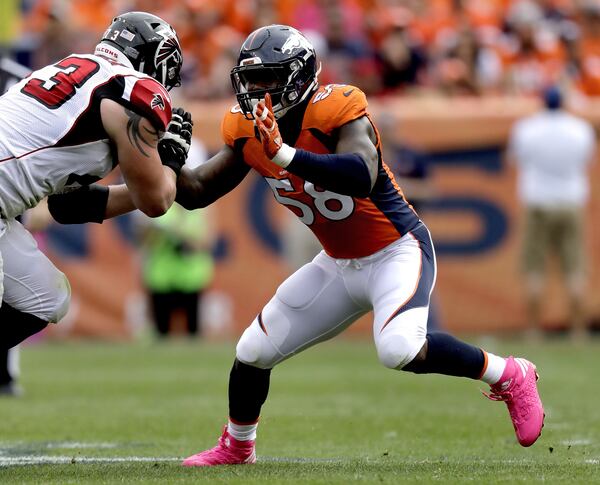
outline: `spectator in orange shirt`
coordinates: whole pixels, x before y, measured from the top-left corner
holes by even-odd
[[[381,80],[381,89],[383,93],[396,92],[415,85],[424,81],[427,56],[425,49],[412,29],[414,17],[410,11],[402,7],[379,8],[371,17],[372,38],[376,41],[376,59]]]
[[[577,70],[578,80],[577,84],[579,89],[585,94],[589,96],[596,96],[600,95],[600,6],[591,3],[581,8],[581,20],[582,36],[578,43],[574,53],[574,60]]]
[[[224,6],[210,0],[187,0],[179,9],[176,25],[186,60],[184,75],[195,80],[184,84],[183,92],[187,97],[196,98],[206,98],[225,95],[229,96],[231,92],[228,82],[224,83],[222,79],[229,80],[229,68],[225,74],[221,66],[227,61],[231,62],[232,48],[236,55],[239,47],[240,35],[236,30],[224,23]]]
[[[573,34],[569,29],[566,14],[561,10],[550,5],[539,4],[528,0],[513,3],[507,14],[506,20],[508,29],[503,46],[503,53],[505,74],[504,87],[509,93],[535,95],[543,90],[547,85],[561,84],[569,73],[567,67],[569,44],[572,40]]]

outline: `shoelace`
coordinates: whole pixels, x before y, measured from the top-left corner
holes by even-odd
[[[482,394],[489,399],[493,401],[497,401],[512,402],[513,398],[513,393],[510,391],[502,391],[486,393],[485,391],[481,390]]]
[[[515,423],[520,424],[526,420],[528,414],[536,400],[534,395],[531,390],[530,386],[521,387],[522,396],[520,398],[524,405],[520,406],[514,406],[514,395],[512,391],[494,391],[487,393],[482,390],[482,394],[489,399],[495,401],[501,401],[506,402],[512,419]]]
[[[218,441],[218,447],[219,447],[229,453],[233,453],[234,452],[230,441],[229,445],[226,440],[231,439],[229,435],[227,437],[221,436]],[[242,451],[244,447],[235,447]]]

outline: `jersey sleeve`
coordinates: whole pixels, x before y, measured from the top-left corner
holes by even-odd
[[[362,117],[366,115],[368,103],[365,94],[357,87],[350,85],[327,85],[320,88],[310,101],[303,123],[305,129],[315,128],[322,132],[327,134],[347,123]]]
[[[243,138],[250,138],[254,137],[254,126],[252,121],[245,118],[238,105],[236,105],[226,112],[221,124],[221,132],[224,143],[233,148],[236,141]]]
[[[128,102],[133,110],[138,114],[148,119],[153,125],[157,129],[165,132],[171,119],[172,109],[170,96],[164,87],[152,78],[137,78],[128,76],[125,81],[125,88],[123,94],[124,100]]]

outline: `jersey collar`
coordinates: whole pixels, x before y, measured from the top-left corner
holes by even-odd
[[[117,49],[113,46],[105,42],[101,42],[96,46],[94,54],[101,57],[105,58],[110,61],[119,64],[123,65],[132,69],[134,68],[131,62],[124,53]]]

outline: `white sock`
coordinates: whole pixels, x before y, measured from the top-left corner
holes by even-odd
[[[251,424],[245,425],[236,424],[229,420],[228,423],[228,433],[235,439],[239,441],[248,441],[256,439],[257,429],[258,423]]]
[[[500,379],[505,369],[506,365],[506,359],[484,351],[487,357],[487,363],[486,368],[481,378],[481,380],[485,382],[490,385],[496,384]]]

